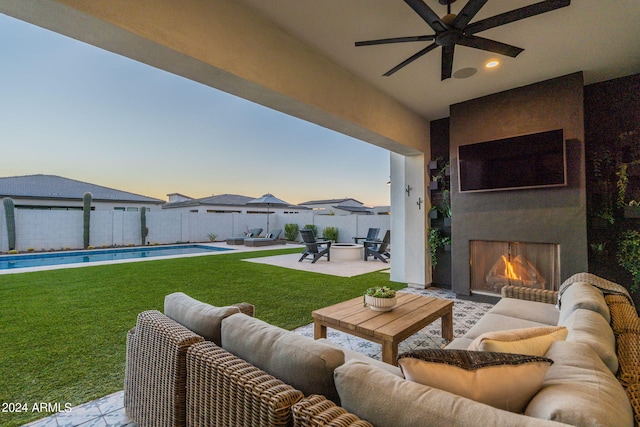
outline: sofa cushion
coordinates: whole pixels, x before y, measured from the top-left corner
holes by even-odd
[[[616,352],[616,346],[615,337],[611,328],[608,323],[600,314],[590,310],[582,309],[577,309],[564,321],[564,325],[568,330],[567,341],[576,342],[587,344],[599,355],[601,359],[614,375],[618,369],[618,362]]]
[[[239,314],[224,319],[222,323],[222,347],[228,351],[301,391],[306,395],[315,394],[320,394],[339,404],[338,396],[334,386],[333,373],[334,369],[344,363],[344,353],[339,349],[272,325],[258,319],[243,314]]]
[[[221,345],[221,323],[223,319],[233,314],[240,313],[240,309],[234,306],[218,307],[196,300],[181,292],[176,292],[166,296],[164,302],[164,314],[168,317],[184,326],[207,340],[212,341],[217,345]]]
[[[524,416],[495,408],[439,389],[405,380],[367,363],[353,360],[346,363],[335,370],[335,382],[343,407],[350,412],[378,427],[411,427],[428,425],[433,426],[459,427],[478,426],[516,426],[528,427],[557,425],[548,421]]]
[[[469,338],[463,337],[458,337],[445,346],[445,350],[446,349],[467,350],[469,346],[473,341],[474,340]]]
[[[360,352],[355,351],[348,348],[343,347],[324,338],[316,340],[317,342],[321,342],[333,347],[340,349],[344,354],[345,359],[345,363],[351,360],[357,360],[365,362],[378,367],[391,373],[399,377],[404,378],[403,374],[400,368],[396,366],[392,365],[370,357]]]
[[[557,325],[560,312],[555,304],[550,304],[541,302],[531,301],[513,298],[503,298],[488,312],[495,314],[499,314],[515,318],[551,325]]]
[[[518,413],[523,411],[527,404],[542,385],[546,372],[554,361],[542,357],[514,354],[479,351],[449,350],[419,350],[403,354],[398,357],[398,363],[402,370],[406,379],[443,390],[502,409]]]
[[[560,307],[560,314],[558,324],[562,325],[573,312],[578,309],[584,309],[593,311],[601,314],[606,321],[610,323],[610,315],[608,306],[601,291],[593,286],[583,282],[576,282],[567,288],[561,296],[559,303]]]
[[[542,323],[512,317],[500,314],[495,314],[488,311],[464,336],[467,338],[474,339],[487,332],[536,327],[545,327],[550,325]]]
[[[555,361],[548,371],[541,389],[534,397],[525,410],[525,414],[534,417],[558,421],[572,425],[588,427],[617,426],[621,427],[633,425],[633,417],[630,404],[621,385],[589,345],[566,341],[557,341],[552,344],[545,356]]]
[[[499,352],[530,355],[542,357],[554,341],[567,339],[567,331],[566,327],[556,326],[539,327],[490,332],[483,334],[475,339],[467,349],[473,351],[480,351]]]

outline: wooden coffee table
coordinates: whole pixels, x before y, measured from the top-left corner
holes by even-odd
[[[314,319],[314,339],[326,338],[328,327],[378,343],[382,345],[382,361],[393,365],[397,365],[398,344],[437,319],[442,318],[442,337],[449,341],[453,339],[453,324],[452,313],[453,301],[430,297],[398,292],[397,297],[397,304],[391,312],[379,312],[363,306],[363,297],[359,297],[311,312]]]

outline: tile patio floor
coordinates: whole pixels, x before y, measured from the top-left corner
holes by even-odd
[[[135,427],[134,423],[126,417],[123,406],[123,390],[73,408],[68,412],[61,412],[25,425],[29,427]],[[457,299],[452,292],[438,288],[422,289],[404,288],[402,292],[407,292],[454,300],[453,315],[454,337],[461,336],[483,316],[492,306],[491,304],[471,302]],[[441,322],[438,320],[401,343],[399,347],[399,353],[422,348],[440,348],[448,343],[441,336]],[[365,354],[380,361],[381,355],[381,345],[329,329],[327,339],[343,346]],[[313,323],[294,330],[294,332],[313,338]]]

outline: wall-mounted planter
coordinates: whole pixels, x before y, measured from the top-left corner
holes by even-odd
[[[627,218],[640,218],[640,206],[625,206],[624,209],[624,217]]]
[[[429,185],[429,189],[432,190],[437,190],[438,188],[438,182],[436,181],[430,181]]]
[[[436,209],[429,211],[429,218],[432,219],[437,219],[438,217],[438,211]]]
[[[444,226],[446,227],[450,227],[451,225],[451,217],[445,217],[444,220]]]

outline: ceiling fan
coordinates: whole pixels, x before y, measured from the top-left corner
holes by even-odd
[[[447,15],[441,18],[422,0],[404,0],[433,30],[436,34],[427,35],[391,38],[356,42],[354,46],[366,46],[396,43],[430,41],[434,42],[386,72],[383,76],[389,76],[441,45],[442,49],[441,80],[449,79],[452,73],[454,50],[456,44],[514,57],[521,53],[524,49],[482,37],[473,34],[489,29],[564,7],[569,6],[571,0],[547,0],[507,12],[469,24],[473,18],[488,0],[469,0],[458,15],[451,14],[451,4],[457,0],[439,0],[440,4],[447,6]]]

